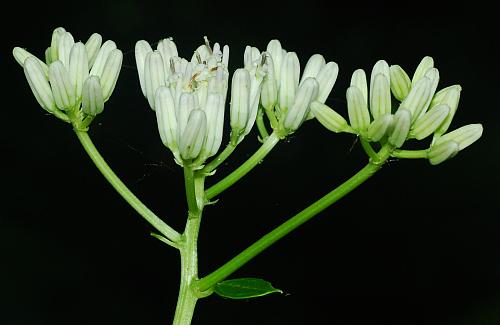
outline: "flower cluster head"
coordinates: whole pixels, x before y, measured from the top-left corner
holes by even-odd
[[[323,56],[315,53],[308,61],[301,76],[301,71],[298,57],[295,52],[288,52],[282,48],[281,43],[277,40],[272,40],[267,44],[266,55],[266,62],[268,66],[268,73],[263,82],[261,94],[261,104],[270,119],[271,125],[275,131],[285,135],[295,132],[305,120],[314,117],[310,112],[310,105],[315,102],[322,104],[326,101],[336,81],[338,73],[338,65],[332,61],[327,63]]]
[[[103,112],[104,104],[110,97],[115,87],[122,64],[123,55],[114,42],[109,40],[103,43],[101,35],[94,33],[85,44],[81,42],[75,42],[73,36],[62,27],[58,27],[53,32],[50,46],[45,50],[45,61],[41,60],[27,51],[19,47],[13,48],[13,55],[17,62],[22,66],[31,89],[38,103],[47,111],[64,121],[73,123],[78,129],[85,129],[96,115]]]
[[[178,165],[195,164],[199,165],[207,158],[214,155],[218,150],[221,144],[224,118],[224,109],[228,86],[228,73],[227,68],[229,53],[228,45],[221,48],[218,42],[211,47],[205,37],[205,43],[197,48],[189,61],[179,56],[174,40],[166,38],[158,42],[157,49],[153,50],[148,42],[142,40],[137,42],[135,49],[137,67],[142,91],[150,106],[156,113],[159,132],[163,143],[171,150]]]
[[[427,157],[432,165],[438,164],[452,157],[482,136],[482,124],[469,124],[447,133],[458,106],[461,89],[460,85],[453,85],[437,91],[439,80],[439,71],[435,68],[433,59],[427,56],[423,58],[411,79],[403,69],[398,65],[389,66],[386,61],[380,60],[374,65],[370,77],[370,86],[368,90],[366,73],[360,68],[352,74],[351,83],[346,93],[349,123],[339,114],[329,107],[323,104],[313,103],[311,107],[313,113],[320,123],[333,132],[344,132],[356,134],[366,141],[390,145],[394,148],[400,148],[409,139],[421,140],[433,135],[432,141],[427,151]],[[393,105],[392,100],[397,102]]]

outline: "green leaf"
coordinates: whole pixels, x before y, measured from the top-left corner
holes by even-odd
[[[259,297],[267,295],[273,293],[283,293],[283,291],[275,288],[268,282],[264,280],[256,278],[241,278],[239,279],[234,279],[223,281],[215,285],[215,293],[225,298],[236,299],[243,299]]]

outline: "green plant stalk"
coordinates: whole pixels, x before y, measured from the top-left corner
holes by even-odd
[[[181,258],[181,275],[179,293],[173,323],[173,325],[190,325],[198,299],[207,295],[198,291],[196,286],[194,285],[198,279],[198,267],[197,244],[203,209],[204,177],[192,178],[192,171],[185,173],[186,196],[188,202],[195,202],[197,208],[190,207],[186,224],[179,247]],[[187,190],[187,187],[192,187],[193,190]]]
[[[264,113],[262,109],[259,109],[257,114],[256,121],[257,128],[258,128],[262,143],[263,142],[269,137],[269,134],[266,127],[263,116],[264,116]]]
[[[220,181],[211,187],[206,190],[205,195],[205,199],[208,201],[228,188],[244,176],[250,171],[273,149],[280,139],[277,133],[273,132],[266,140],[258,150],[246,161],[239,167],[230,174]]]
[[[180,234],[163,221],[146,206],[132,193],[111,169],[100,154],[87,133],[87,132],[79,130],[75,127],[74,131],[88,155],[106,179],[121,196],[149,223],[165,237],[174,243],[178,243],[181,238]]]
[[[418,159],[427,158],[427,150],[400,150],[398,149],[393,151],[392,156],[397,158],[410,159]]]
[[[210,173],[226,160],[235,149],[236,147],[237,146],[230,142],[220,154],[214,159],[203,168],[199,171],[195,173],[199,175],[203,174],[206,175]]]
[[[232,259],[208,275],[204,277],[197,282],[197,286],[200,291],[208,290],[230,275],[267,248],[286,235],[349,193],[363,183],[377,172],[391,155],[392,147],[386,145],[381,148],[376,157],[370,158],[368,164],[352,177],[330,192],[261,238]]]

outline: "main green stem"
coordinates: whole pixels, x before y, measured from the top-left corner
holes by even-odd
[[[187,325],[191,324],[192,319],[196,305],[198,299],[207,295],[206,293],[201,293],[195,284],[198,279],[198,267],[197,244],[199,231],[204,203],[204,176],[194,177],[193,171],[189,167],[185,167],[184,171],[186,191],[186,196],[189,208],[188,217],[179,247],[181,258],[181,275],[178,299],[173,322],[173,325]]]
[[[75,128],[75,132],[85,150],[96,166],[107,180],[120,195],[148,222],[164,236],[176,244],[180,240],[181,236],[178,232],[165,223],[136,197],[126,186],[111,169],[94,145],[87,132],[79,130]]]
[[[391,154],[392,148],[388,146],[385,146],[377,153],[376,157],[371,158],[368,164],[352,177],[333,190],[267,234],[262,237],[253,244],[222,266],[197,282],[198,290],[203,291],[210,289],[219,282],[223,280],[264,250],[289,233],[349,193],[363,183],[378,171]]]
[[[213,186],[206,190],[205,195],[205,199],[208,201],[228,188],[244,176],[252,169],[273,149],[280,139],[278,135],[274,131],[265,141],[259,149],[246,161],[239,167],[230,174]]]

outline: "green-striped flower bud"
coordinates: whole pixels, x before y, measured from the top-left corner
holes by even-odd
[[[287,112],[283,125],[285,129],[289,132],[295,132],[305,119],[309,111],[309,106],[311,101],[315,100],[318,94],[318,89],[319,85],[315,78],[307,78],[298,89],[296,98],[291,108]]]
[[[48,81],[41,65],[35,57],[27,57],[24,62],[24,72],[30,87],[36,99],[42,108],[51,113],[57,110],[52,92]]]
[[[308,62],[307,62],[302,75],[301,78],[300,84],[301,84],[308,78],[315,78],[326,64],[326,62],[323,56],[319,54],[314,54],[309,58]]]
[[[156,91],[155,100],[156,114],[159,133],[163,144],[169,148],[175,154],[178,150],[178,129],[174,99],[168,87],[164,86],[160,86]]]
[[[224,123],[224,99],[222,94],[214,93],[210,93],[207,98],[207,100],[205,108],[205,112],[207,120],[207,132],[206,141],[204,146],[205,154],[207,158],[215,155],[218,151],[222,143]]]
[[[414,85],[422,78],[423,78],[429,69],[434,67],[434,62],[433,58],[429,56],[425,56],[421,61],[417,67],[413,76],[412,80],[412,84]]]
[[[88,60],[88,67],[91,69],[96,59],[98,52],[101,47],[102,41],[102,36],[97,33],[93,33],[89,38],[85,44]]]
[[[250,73],[245,69],[237,69],[233,75],[231,87],[230,117],[230,125],[234,133],[238,135],[245,130],[249,114],[250,107]]]
[[[348,88],[346,93],[348,110],[348,114],[351,127],[359,133],[364,133],[370,124],[370,117],[367,105],[362,93],[357,87],[352,86]]]
[[[427,157],[429,161],[432,165],[437,165],[455,156],[459,151],[459,144],[454,141],[447,141],[438,145],[434,145],[429,149],[427,153]]]
[[[13,50],[13,55],[16,61],[23,67],[24,67],[24,63],[25,61],[28,57],[32,57],[36,59],[39,63],[40,67],[43,71],[45,76],[48,77],[48,66],[42,61],[27,51],[19,47],[15,47]]]
[[[272,57],[267,53],[266,63],[268,67],[268,74],[264,78],[262,82],[261,97],[261,103],[264,108],[269,111],[273,110],[277,102],[277,96],[278,90],[275,76],[274,71],[274,63]]]
[[[347,122],[342,116],[332,109],[326,105],[322,103],[317,101],[313,101],[310,106],[311,111],[312,111],[315,118],[327,129],[336,133],[344,132],[353,133],[355,131],[349,126]]]
[[[51,58],[51,50],[50,47],[46,48],[44,55],[45,53],[45,63],[48,64],[52,63],[53,62]]]
[[[470,124],[461,127],[457,129],[442,136],[435,141],[434,145],[438,145],[444,143],[448,141],[452,141],[457,142],[459,146],[459,151],[464,149],[476,141],[481,137],[483,130],[482,124]]]
[[[431,80],[426,77],[421,77],[416,84],[414,84],[408,95],[401,104],[400,106],[405,108],[409,110],[411,114],[413,120],[415,120],[420,114],[424,108],[430,95],[431,91]]]
[[[266,52],[270,55],[274,63],[274,74],[278,81],[281,75],[281,68],[284,57],[285,54],[286,56],[286,51],[283,50],[281,44],[278,40],[274,39],[269,42],[267,46]]]
[[[176,113],[178,124],[178,134],[181,135],[183,134],[187,125],[188,121],[191,111],[192,111],[198,108],[197,97],[194,93],[182,93],[179,99],[179,103],[178,108],[176,105]],[[175,97],[174,100],[175,103]]]
[[[393,122],[393,117],[394,116],[389,113],[384,113],[386,114],[381,115],[374,120],[370,125],[367,132],[367,136],[370,141],[372,141],[376,142],[383,138],[386,134]]]
[[[51,41],[50,52],[51,63],[59,59],[59,52],[58,48],[59,44],[59,38],[66,33],[66,31],[63,27],[59,27],[53,30]]]
[[[123,57],[121,50],[115,48],[109,55],[106,63],[104,67],[101,79],[101,83],[103,90],[104,101],[107,101],[110,97],[115,87],[121,68]]]
[[[370,77],[370,90],[374,89],[374,85],[375,77],[379,74],[381,74],[385,76],[388,82],[390,82],[390,69],[388,63],[384,60],[380,60],[375,63],[375,64],[372,69]],[[370,93],[370,97],[372,96]]]
[[[424,105],[422,111],[421,111],[419,116],[415,118],[415,120],[424,115],[428,109],[430,105],[432,99],[437,89],[437,88],[439,81],[439,73],[438,69],[434,68],[430,68],[426,73],[425,76],[431,80],[430,93],[425,104]]]
[[[83,43],[78,42],[73,45],[70,54],[69,61],[69,65],[68,69],[69,79],[74,88],[75,93],[77,102],[81,100],[82,94],[83,85],[89,74],[88,59],[86,49]]]
[[[261,57],[260,52],[257,47],[248,46],[248,44],[245,48],[244,55],[244,66],[245,68],[249,68],[253,66],[256,61],[260,60]]]
[[[365,103],[368,104],[368,90],[366,74],[364,70],[362,69],[358,69],[353,72],[350,83],[350,87],[351,86],[357,87],[361,92],[363,96]]]
[[[149,43],[143,40],[141,40],[136,43],[135,48],[135,52],[136,64],[140,83],[141,89],[143,93],[144,96],[146,96],[146,90],[144,78],[145,64],[147,54],[153,51]]]
[[[170,65],[170,59],[174,57],[178,57],[178,53],[176,45],[171,38],[167,38],[159,41],[157,46],[157,50],[160,54],[162,58],[164,70],[164,74],[166,78],[172,73]],[[149,49],[150,48],[148,43],[144,41],[139,42],[145,42],[143,50],[150,52]],[[138,59],[137,56],[137,52],[136,51],[136,56],[136,60]],[[136,45],[136,50],[137,51],[137,46]]]
[[[435,136],[438,137],[445,133],[448,129],[452,121],[458,107],[459,102],[460,98],[461,88],[459,85],[454,85],[449,87],[448,87],[441,90],[435,94],[433,99],[430,104],[431,108],[438,105],[445,104],[449,106],[450,110],[444,121],[435,132]]]
[[[179,149],[182,159],[187,160],[191,160],[197,158],[201,151],[203,145],[205,141],[207,124],[206,117],[204,111],[199,109],[195,109],[190,112],[187,124],[184,130],[181,134],[179,145]]]
[[[337,79],[339,69],[337,64],[332,61],[324,65],[316,77],[317,82],[319,87],[318,90],[317,101],[324,103],[332,90],[335,83]]]
[[[411,81],[409,77],[405,71],[398,65],[392,65],[390,68],[390,85],[393,96],[399,101],[403,101],[409,93],[411,88]]]
[[[279,98],[279,102],[280,110],[286,112],[294,103],[299,79],[300,69],[299,60],[295,52],[288,52],[283,59],[280,75],[280,79]]]
[[[154,97],[158,88],[167,84],[166,83],[162,57],[158,51],[154,51],[147,54],[145,62],[144,71],[144,80],[146,92],[146,96],[149,104],[154,111],[155,109]]]
[[[93,65],[89,74],[97,76],[101,78],[103,70],[108,58],[110,53],[117,48],[115,42],[109,40],[103,43],[102,46],[99,50],[97,54]]]
[[[443,122],[450,111],[449,107],[445,103],[440,105],[436,106],[427,112],[413,124],[411,132],[411,136],[417,139],[417,140],[421,140],[432,134]]]
[[[69,64],[69,58],[71,50],[75,42],[73,36],[68,32],[64,32],[59,35],[58,42],[58,58],[57,60],[61,61],[66,68]],[[55,62],[55,60],[52,61]]]
[[[373,117],[375,119],[385,114],[391,114],[391,96],[389,80],[387,78],[385,74],[379,73],[373,78],[372,87],[370,90],[370,110]]]
[[[395,113],[394,118],[393,125],[391,134],[389,136],[388,141],[393,147],[397,148],[401,147],[404,143],[406,139],[409,132],[411,121],[411,112],[407,109],[401,108]]]
[[[91,116],[95,116],[103,112],[104,105],[104,101],[102,89],[100,82],[99,77],[95,76],[89,76],[85,81],[83,85],[82,92],[82,109],[84,113]]]
[[[75,90],[73,86],[70,81],[68,72],[65,67],[61,61],[58,60],[50,64],[49,69],[49,79],[50,83],[56,106],[61,110],[69,110],[73,109],[76,103],[76,99]]]

